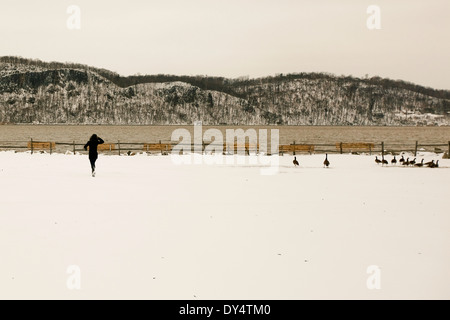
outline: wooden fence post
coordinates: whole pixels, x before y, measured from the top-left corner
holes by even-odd
[[[50,156],[52,153],[52,142],[49,142],[49,147],[50,145],[49,149],[50,147]]]
[[[384,142],[385,141],[381,142],[382,150],[382,157],[384,157]]]
[[[118,141],[118,150],[119,155],[120,157],[121,153],[120,141]]]
[[[75,148],[75,141],[73,141],[73,150],[74,156],[76,151]]]
[[[415,149],[414,156],[417,156],[418,146],[418,141],[416,141],[415,145]]]
[[[294,148],[293,146],[293,155],[295,156],[296,155],[295,148],[296,143],[294,140],[293,144]]]
[[[448,154],[448,159],[450,159],[450,140],[448,143],[448,153],[447,156]]]
[[[343,144],[344,143],[340,142],[340,154],[343,154]]]
[[[30,142],[31,150],[31,154],[33,154],[33,140],[31,137],[31,144]]]

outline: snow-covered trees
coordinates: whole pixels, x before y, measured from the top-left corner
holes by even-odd
[[[313,73],[282,75],[260,79],[250,79],[246,78],[235,80],[221,78],[164,76],[135,76],[120,80],[120,76],[110,71],[72,64],[46,63],[9,57],[0,59],[0,123],[128,124],[191,124],[197,120],[202,120],[204,125],[276,125],[450,125],[450,92],[421,87],[404,82],[378,78],[360,79]],[[133,83],[125,88],[119,84]],[[175,81],[180,78],[188,82]],[[166,83],[167,78],[174,80]],[[142,83],[146,79],[150,82]]]

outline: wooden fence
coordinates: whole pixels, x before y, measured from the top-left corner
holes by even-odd
[[[294,142],[290,144],[280,144],[276,154],[290,154],[294,155],[304,153],[304,154],[327,153],[377,154],[398,154],[401,152],[411,152],[416,156],[419,151],[442,153],[446,152],[450,156],[450,141],[446,143],[418,143],[420,141],[400,143],[388,143],[382,142],[378,143],[368,142],[338,142],[330,144],[310,143],[298,143]],[[122,142],[118,141],[114,143],[106,143],[98,146],[98,151],[102,153],[123,155],[140,152],[164,154],[169,154],[175,146],[183,147],[183,151],[198,152],[200,149],[198,145],[196,149],[193,144],[180,144],[176,142],[166,141],[160,141],[152,143],[148,142]],[[38,141],[31,139],[28,141],[0,141],[0,150],[30,150],[32,154],[36,152],[48,152],[51,154],[55,152],[60,152],[85,153],[84,147],[84,143],[68,142],[60,142]],[[247,143],[243,144],[230,144],[224,143],[222,146],[224,153],[230,152],[235,153],[241,152],[245,154],[256,153],[260,151],[260,145]],[[203,141],[201,148],[203,154],[207,146],[213,146],[218,150],[221,145]],[[267,147],[268,154],[270,154],[271,146]]]

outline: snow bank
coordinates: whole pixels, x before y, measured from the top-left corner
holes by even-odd
[[[99,156],[97,178],[91,178],[88,156],[0,152],[0,298],[115,299],[435,299],[450,299],[450,215],[448,209],[448,190],[450,160],[441,160],[439,169],[378,166],[372,156],[330,155],[331,169],[322,169],[323,155],[297,156],[301,167],[293,168],[291,156],[280,157],[279,174],[268,176],[260,175],[261,165],[175,165],[168,156]],[[80,267],[81,290],[69,290],[66,283],[70,275],[66,271],[72,265]],[[381,289],[369,290],[367,268],[373,265],[379,267]],[[426,161],[439,158],[431,154],[425,154]]]

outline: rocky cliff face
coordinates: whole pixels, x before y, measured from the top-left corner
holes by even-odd
[[[70,68],[49,68],[24,64],[0,63],[0,123],[71,124],[190,124],[201,119],[205,125],[231,124],[238,125],[262,125],[269,124],[292,125],[450,125],[450,93],[446,91],[436,94],[414,85],[413,89],[390,82],[376,81],[328,75],[312,76],[307,74],[251,80],[236,80],[225,90],[208,90],[185,82],[143,83],[122,87],[93,71]]]

